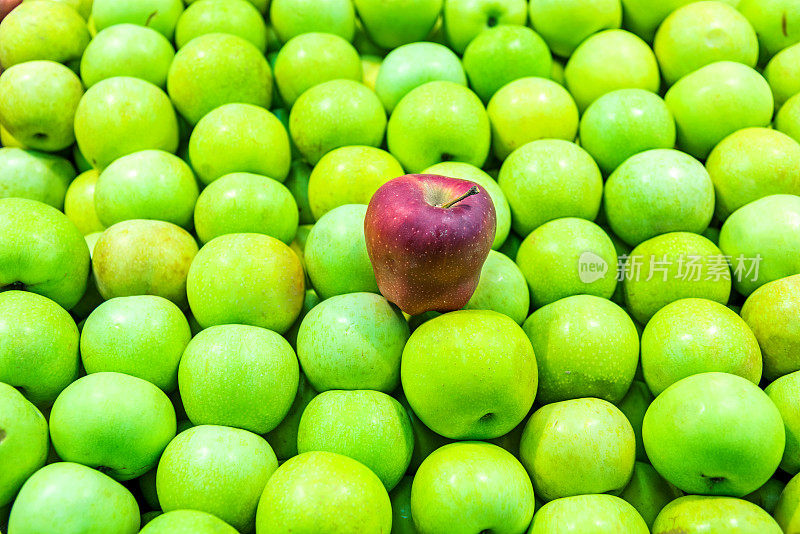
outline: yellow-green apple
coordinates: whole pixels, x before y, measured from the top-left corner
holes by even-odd
[[[324,391],[313,398],[302,413],[297,436],[297,449],[300,454],[311,451],[325,451],[340,454],[355,459],[371,469],[378,476],[388,492],[395,487],[409,466],[414,445],[411,423],[405,409],[397,400],[382,392],[368,390]]]
[[[647,462],[647,456],[643,446],[642,433],[642,427],[643,419],[647,409],[654,398],[646,383],[642,380],[638,368],[636,373],[640,375],[633,381],[629,390],[623,399],[617,403],[617,407],[628,419],[633,427],[636,439],[636,461]]]
[[[299,377],[299,365],[293,349],[285,339],[273,331],[250,325],[217,325],[205,329],[196,335],[188,345],[180,361],[178,376],[181,399],[189,419],[194,425],[221,425],[245,429],[262,435],[275,428],[288,413],[297,392]]]
[[[160,459],[156,477],[158,499],[165,512],[184,509],[193,509],[213,514],[241,532],[253,532],[258,501],[268,480],[279,466],[274,453],[267,442],[261,437],[248,431],[224,426],[200,425],[181,432],[169,444]]]
[[[357,51],[347,40],[335,34],[312,32],[299,35],[291,39],[280,49],[275,60],[274,70],[275,80],[282,99],[288,109],[292,107],[300,95],[313,86],[335,79],[347,79],[361,82],[363,76],[361,60]]]
[[[387,130],[387,142],[389,150],[400,162],[408,172],[417,173],[430,166],[443,161],[460,161],[480,167],[484,164],[488,156],[491,140],[489,120],[484,107],[477,95],[463,85],[448,81],[432,81],[419,86],[409,92],[399,101],[390,118]]]
[[[103,80],[89,88],[78,105],[75,116],[75,134],[79,148],[93,167],[103,169],[119,157],[146,149],[158,149],[174,153],[178,146],[178,124],[174,108],[166,94],[156,86],[146,81],[129,77],[116,77]]]
[[[774,54],[787,47],[800,41],[800,32],[797,25],[800,20],[800,7],[792,0],[740,0],[738,7],[739,11],[746,17],[755,30],[759,40],[761,63],[766,63]]]
[[[773,516],[785,533],[797,529],[800,524],[800,476],[795,475],[787,484],[781,493],[774,511]]]
[[[75,136],[73,126],[76,109],[84,93],[80,78],[72,71],[63,65],[52,61],[30,61],[10,67],[0,77],[0,94],[4,95],[0,103],[0,124],[19,142],[27,148],[53,152],[67,148],[75,142]]]
[[[247,0],[256,7],[259,12],[263,14],[267,12],[269,6],[270,0]],[[187,6],[199,0],[184,0]],[[277,48],[280,46],[279,44],[275,47]]]
[[[48,424],[41,412],[22,395],[18,390],[4,382],[0,382],[0,455],[0,460],[5,466],[0,476],[0,505],[4,506],[11,503],[22,485],[34,472],[43,467],[47,458],[49,445],[48,432]]]
[[[772,89],[776,110],[780,109],[786,101],[800,91],[800,44],[795,44],[785,48],[775,55],[769,62],[762,73]]]
[[[237,534],[237,530],[214,515],[205,512],[194,510],[176,510],[160,514],[145,525],[140,534]]]
[[[250,104],[266,108],[271,106],[273,79],[270,67],[262,52],[248,41],[236,35],[220,33],[210,33],[195,38],[178,51],[170,67],[167,79],[167,89],[173,103],[182,116],[193,126],[206,114],[222,105],[232,103]]]
[[[432,31],[442,10],[443,0],[353,0],[357,15],[366,33],[373,42],[381,48],[392,49],[406,44],[424,40]]]
[[[194,207],[194,223],[197,235],[201,243],[205,243],[218,236],[234,233],[255,233],[268,235],[288,244],[293,241],[297,232],[299,213],[297,205],[290,191],[285,185],[265,176],[248,173],[231,173],[212,182],[202,191]]]
[[[187,277],[194,258],[198,251],[197,244],[192,236],[182,228],[164,221],[134,219],[117,223],[103,232],[96,242],[92,257],[92,269],[98,290],[104,299],[138,295],[155,295],[167,298],[179,306],[185,306],[187,299],[186,291]]]
[[[172,40],[176,24],[184,9],[183,1],[179,0],[94,0],[92,7],[92,19],[97,30],[102,30],[110,26],[125,23],[136,24],[153,28],[161,33],[167,38]]]
[[[647,524],[635,508],[621,498],[605,494],[589,494],[561,498],[548,502],[538,510],[527,534],[566,534],[574,532],[590,532],[594,534],[613,534],[625,532],[627,534],[649,534]]]
[[[354,390],[375,390],[390,393],[396,389],[400,381],[400,362],[403,349],[409,336],[409,327],[401,312],[383,297],[374,293],[358,292],[331,297],[313,308],[301,322],[297,335],[297,355],[310,384],[319,392],[333,389]]]
[[[467,46],[477,35],[490,28],[500,25],[522,25],[526,24],[528,4],[523,0],[445,0],[443,10],[444,32],[448,42],[455,52],[463,54]]]
[[[38,201],[52,206],[60,210],[65,207],[65,196],[71,183],[75,177],[75,170],[69,161],[59,156],[36,151],[17,148],[1,147],[0,152],[0,197],[15,197]]]
[[[530,307],[530,299],[527,284],[524,276],[518,266],[509,258],[503,254],[493,250],[489,254],[482,267],[479,282],[473,295],[463,309],[492,310],[506,315],[519,324],[523,323],[527,317]]]
[[[183,312],[172,302],[154,294],[113,298],[99,305],[86,319],[81,330],[80,351],[82,362],[87,373],[108,372],[123,373],[146,380],[169,393],[177,387],[178,364],[191,337],[190,327]]]
[[[659,513],[667,504],[683,495],[683,493],[661,477],[651,465],[645,462],[636,461],[632,478],[620,495],[621,498],[629,503],[638,511],[649,527],[651,527]]]
[[[301,372],[296,396],[288,412],[279,425],[269,432],[264,436],[272,448],[279,460],[284,461],[298,454],[297,447],[297,437],[299,424],[302,414],[307,406],[317,393],[309,383],[304,374]]]
[[[189,141],[188,152],[190,162],[201,181],[207,185],[224,175],[236,172],[247,172],[267,176],[281,182],[285,180],[289,172],[291,163],[291,150],[287,131],[279,119],[272,113],[255,105],[236,103],[221,106],[204,116],[193,130]]]
[[[368,468],[359,462],[343,455],[322,451],[314,451],[301,454],[286,461],[269,479],[259,500],[256,524],[258,534],[279,534],[292,531],[305,532],[335,532],[339,534],[388,533],[392,527],[392,513],[390,499],[380,479]]]
[[[720,303],[705,299],[689,298],[675,301],[661,308],[644,327],[641,343],[641,366],[645,380],[653,395],[657,396],[676,381],[691,375],[714,371],[730,373],[741,376],[756,384],[760,382],[762,374],[762,358],[757,339],[744,320],[732,310]]]
[[[592,35],[602,30],[619,28],[622,21],[622,8],[619,0],[570,0],[566,1],[552,0],[538,0],[530,5],[529,10],[531,25],[545,40],[554,53],[563,57],[569,57],[583,41]]]
[[[401,364],[401,380],[406,397],[413,411],[425,425],[442,436],[455,439],[486,439],[499,437],[509,432],[523,420],[532,406],[537,387],[537,373],[535,356],[529,340],[520,326],[507,316],[492,311],[465,310],[448,313],[425,322],[412,333],[404,349]],[[430,360],[430,354],[436,354],[435,361]]]
[[[269,19],[275,32],[280,40],[285,43],[295,36],[305,33],[320,32],[335,34],[348,41],[352,41],[355,33],[355,10],[351,0],[272,0],[270,4]]]
[[[66,309],[71,309],[81,298],[86,288],[89,264],[89,250],[81,233],[65,215],[53,207],[37,201],[18,198],[0,199],[0,289],[23,289],[40,294],[54,301]]]
[[[769,396],[780,412],[784,423],[786,439],[786,444],[780,468],[791,475],[796,475],[800,470],[800,418],[795,409],[795,402],[800,392],[800,372],[793,372],[777,379],[765,388],[765,393]]]
[[[305,293],[303,268],[297,255],[284,243],[272,237],[260,234],[244,233],[240,234],[227,234],[213,239],[203,246],[192,263],[188,273],[187,290],[190,308],[194,316],[203,328],[221,324],[243,324],[263,327],[282,334],[290,327],[300,313]]]
[[[620,493],[632,477],[635,460],[635,437],[630,421],[612,404],[599,398],[582,398],[548,404],[535,411],[524,427],[520,445],[520,459],[530,475],[538,498],[547,501],[577,495],[601,493]]]
[[[688,495],[674,500],[663,508],[652,526],[652,534],[669,534],[676,531],[689,533],[710,532],[726,533],[736,531],[745,534],[781,534],[781,528],[768,513],[753,503],[736,498],[716,496]]]
[[[670,386],[654,400],[648,409],[643,422],[643,440],[650,462],[666,480],[688,493],[741,497],[759,488],[771,477],[781,461],[785,444],[784,424],[778,409],[769,397],[756,385],[742,377],[726,373],[710,372],[686,377]]]
[[[378,96],[370,89],[356,80],[338,79],[329,81],[313,86],[300,95],[291,110],[289,120],[289,130],[293,141],[304,158],[312,165],[316,165],[325,154],[336,148],[351,145],[363,145],[377,147],[381,145],[386,127],[386,115]]]
[[[52,442],[58,456],[64,460],[93,467],[117,480],[124,481],[134,479],[155,467],[163,450],[176,434],[176,418],[173,406],[166,394],[150,382],[125,374],[113,372],[100,372],[85,376],[71,384],[59,395],[54,404],[49,419]]]
[[[88,45],[81,59],[80,70],[81,77],[86,87],[90,87],[103,79],[119,76],[126,76],[143,79],[163,89],[166,84],[169,67],[174,58],[175,53],[171,42],[154,29],[134,24],[119,24],[107,28],[99,32]]]
[[[534,510],[534,490],[525,469],[515,457],[500,447],[484,442],[468,441],[446,445],[436,450],[422,462],[413,480],[411,492],[411,514],[417,531],[429,534],[464,534],[478,532],[493,532],[522,533],[530,523]]]
[[[226,33],[236,35],[247,40],[263,53],[267,51],[267,28],[263,16],[253,4],[246,0],[201,0],[192,3],[181,15],[177,22],[175,30],[175,43],[179,49],[196,37],[211,33]]]
[[[134,497],[124,486],[101,472],[83,465],[69,462],[57,462],[44,467],[32,475],[23,486],[12,508],[9,523],[9,532],[16,534],[76,534],[86,532],[101,534],[136,534],[139,530],[140,522],[139,507]]]
[[[584,397],[597,397],[616,403],[620,402],[630,387],[634,377],[639,359],[639,336],[633,322],[623,309],[609,300],[591,295],[573,295],[544,306],[534,312],[524,323],[523,329],[530,339],[536,356],[539,381],[537,400],[542,404]]]
[[[474,292],[479,281],[481,268],[493,244],[496,227],[496,215],[493,201],[484,188],[470,181],[435,175],[406,175],[387,182],[373,195],[366,213],[364,228],[367,247],[381,294],[411,316],[430,310],[443,311],[457,310],[464,307]]]

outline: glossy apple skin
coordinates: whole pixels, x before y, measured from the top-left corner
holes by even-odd
[[[368,206],[364,225],[367,248],[381,293],[408,314],[414,315],[428,311],[451,311],[464,308],[477,287],[482,266],[492,246],[496,229],[496,217],[493,202],[484,188],[472,182],[436,175],[405,175],[386,183],[375,193]],[[448,208],[438,207],[467,193],[474,186],[479,191]]]

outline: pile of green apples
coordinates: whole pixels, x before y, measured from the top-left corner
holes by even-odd
[[[0,532],[7,534],[777,534],[800,533],[800,0],[0,0]],[[367,243],[386,244],[385,232],[432,232],[431,248],[447,249],[453,239],[398,195],[370,204],[378,188],[406,174],[409,185],[448,180],[487,206],[479,233],[489,255],[484,262],[466,247],[426,277],[425,250],[397,249],[381,268],[415,264],[418,285],[394,275],[392,291],[407,296],[409,316],[389,293],[381,294]],[[477,280],[454,311],[428,304],[440,296],[436,280],[471,275]],[[447,215],[454,228],[475,214],[467,202]],[[402,212],[412,226],[387,223]]]

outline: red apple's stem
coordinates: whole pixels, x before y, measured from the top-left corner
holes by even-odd
[[[472,186],[468,191],[459,197],[447,203],[441,205],[440,207],[445,208],[449,208],[461,201],[471,196],[479,193],[479,190],[477,186]]]

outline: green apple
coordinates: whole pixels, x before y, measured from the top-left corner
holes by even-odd
[[[497,91],[508,83],[523,77],[549,77],[552,69],[552,57],[547,45],[540,35],[525,26],[502,25],[483,31],[470,42],[463,55],[463,64],[471,86],[484,102],[488,102]]]
[[[269,19],[279,39],[285,43],[295,36],[305,33],[314,32],[321,32],[334,34],[352,42],[355,31],[355,10],[351,0],[272,0],[270,4]]]
[[[297,445],[297,437],[300,420],[305,409],[317,393],[309,383],[304,374],[301,371],[297,392],[289,411],[280,424],[264,436],[273,449],[278,459],[284,461],[298,454]]]
[[[440,44],[429,42],[417,42],[401,46],[390,52],[380,65],[374,87],[387,112],[391,113],[403,97],[415,88],[432,81],[448,81],[466,86],[467,80],[461,61],[456,54],[446,47]]]
[[[605,174],[610,174],[626,160],[633,155],[652,149],[669,149],[675,147],[676,135],[675,121],[665,103],[656,93],[636,88],[612,91],[598,98],[586,110],[580,122],[580,144],[594,159]]]
[[[520,459],[530,475],[537,496],[546,501],[577,495],[600,493],[620,493],[632,477],[635,460],[635,437],[630,422],[615,406],[605,400],[594,398],[582,398],[548,404],[535,411],[526,424],[520,444]]]
[[[245,429],[262,435],[275,428],[288,413],[297,392],[299,377],[299,365],[293,349],[285,339],[273,331],[258,327],[245,325],[220,325],[207,328],[195,336],[188,345],[181,359],[178,374],[181,398],[189,419],[196,425],[222,425]]]
[[[657,396],[672,384],[690,375],[714,371],[729,373],[744,377],[755,384],[760,383],[762,372],[762,359],[757,339],[747,324],[736,313],[720,303],[700,298],[688,298],[675,301],[661,308],[646,325],[642,337],[641,364],[645,380],[652,393]]]
[[[781,50],[800,41],[800,30],[797,29],[800,22],[800,6],[792,0],[740,0],[738,7],[739,11],[746,17],[755,30],[759,40],[760,55],[764,63]]]
[[[516,149],[530,142],[540,139],[560,139],[574,141],[578,128],[578,109],[572,97],[559,83],[540,77],[525,77],[508,83],[496,91],[488,104],[487,111],[492,127],[493,152],[500,161],[504,160]]]
[[[645,521],[634,507],[619,497],[603,494],[591,494],[559,498],[544,505],[537,512],[527,534],[566,534],[574,532],[590,532],[594,534],[614,534],[623,532],[627,534],[648,534],[649,530]]]
[[[183,0],[94,0],[91,15],[95,27],[99,32],[110,26],[125,23],[136,24],[152,28],[163,34],[167,39],[172,40],[176,24],[184,9]]]
[[[734,271],[734,286],[741,295],[747,296],[766,283],[800,273],[800,257],[794,253],[800,245],[800,197],[788,194],[767,196],[752,202],[735,211],[723,224],[720,234],[720,249],[731,258],[732,267]]]
[[[265,14],[268,10],[270,0],[247,0],[257,8],[260,13]],[[190,5],[199,0],[185,0],[186,5]],[[275,47],[279,49],[279,45]]]
[[[568,57],[575,51],[579,44],[593,34],[602,30],[620,28],[622,16],[622,9],[619,0],[538,0],[530,4],[530,20],[533,27],[545,40],[554,53],[563,57]]]
[[[101,372],[88,375],[69,385],[56,399],[49,417],[51,436],[55,450],[60,458],[92,467],[120,481],[134,479],[155,467],[163,450],[175,436],[176,420],[174,408],[165,393],[150,382],[125,374],[113,372]]]
[[[4,506],[12,502],[23,483],[36,471],[44,466],[47,457],[49,444],[48,433],[48,424],[41,412],[16,389],[6,383],[0,382],[0,436],[0,460],[6,466],[0,476],[0,503]]]
[[[654,51],[666,83],[670,85],[682,77],[706,65],[719,61],[735,61],[754,68],[758,60],[759,48],[756,33],[746,18],[732,6],[722,2],[714,2],[697,2],[681,7],[670,14],[659,27],[654,40]]]
[[[609,225],[616,235],[633,247],[655,236],[671,232],[689,232],[699,234],[707,228],[713,216],[715,200],[714,187],[709,174],[700,162],[685,153],[670,148],[649,150],[633,155],[616,168],[605,184],[603,205]]]
[[[763,75],[768,82],[772,90],[776,109],[778,109],[790,98],[800,92],[800,44],[795,44],[784,49],[779,52],[772,58],[763,71]]]
[[[442,9],[443,0],[354,0],[354,5],[360,21],[370,39],[381,48],[393,49],[406,44],[424,40],[433,30]]]
[[[368,468],[359,462],[343,455],[322,451],[302,453],[286,461],[269,479],[259,501],[256,525],[258,534],[280,534],[288,532],[324,532],[340,534],[389,533],[392,526],[392,513],[390,499],[380,479]]]
[[[0,122],[10,134],[27,148],[53,152],[67,148],[75,142],[73,126],[76,108],[83,95],[83,87],[77,75],[65,66],[52,61],[30,61],[10,67],[0,78],[0,93],[4,95],[0,103]]]
[[[164,221],[134,219],[118,223],[105,230],[95,244],[92,259],[92,269],[98,290],[104,299],[140,295],[155,295],[163,297],[182,307],[186,304],[187,275],[198,249],[195,239],[182,228]]]
[[[177,435],[168,445],[159,462],[157,474],[157,488],[159,500],[165,512],[184,509],[193,509],[213,514],[241,532],[253,532],[258,501],[267,481],[279,466],[274,453],[264,438],[245,430],[216,425],[201,425],[189,429]]]
[[[674,232],[654,237],[636,246],[624,260],[623,272],[619,274],[623,279],[623,292],[628,311],[639,324],[646,324],[655,313],[669,303],[685,298],[702,298],[726,304],[731,294],[731,274],[727,260],[720,249],[704,236],[686,232]]]
[[[784,425],[779,410],[768,396],[753,383],[739,376],[720,372],[708,372],[683,378],[669,387],[652,402],[645,416],[643,424],[643,440],[650,462],[664,478],[687,493],[719,495],[743,496],[757,489],[767,481],[781,462],[785,443]]]
[[[325,391],[314,397],[303,412],[297,433],[297,449],[300,454],[311,451],[325,451],[340,454],[355,459],[371,469],[378,476],[388,492],[395,487],[409,466],[414,445],[411,423],[404,407],[396,400],[385,393],[367,390]]]
[[[509,203],[512,217],[512,229],[524,238],[541,225],[551,220],[564,217],[578,217],[594,221],[599,211],[603,188],[602,176],[597,165],[588,153],[576,144],[558,139],[540,139],[526,144],[515,150],[503,163],[497,180]]]
[[[774,127],[778,130],[788,135],[800,143],[800,96],[796,95],[787,100],[775,116]]]
[[[177,383],[178,364],[191,337],[190,327],[182,311],[170,301],[162,297],[151,295],[142,295],[114,298],[102,303],[88,316],[81,331],[80,346],[81,358],[87,373],[108,372],[125,373],[145,380],[168,392],[175,390]]]
[[[636,459],[643,462],[647,462],[647,456],[643,446],[642,433],[642,422],[647,409],[654,398],[650,390],[644,382],[638,376],[633,381],[630,388],[623,399],[617,403],[617,407],[626,416],[633,427],[636,439]],[[637,369],[637,375],[641,374],[639,369]]]
[[[297,255],[283,242],[266,235],[249,233],[223,235],[208,242],[197,255],[188,272],[187,291],[191,310],[200,325],[204,328],[221,324],[241,324],[264,327],[282,334],[290,327],[300,312],[305,293],[303,268]]]
[[[613,242],[605,231],[593,222],[581,218],[565,217],[546,222],[529,234],[520,246],[516,261],[526,280],[531,293],[531,301],[535,307],[541,307],[568,296],[583,294],[594,295],[607,299],[612,296],[617,285],[616,273],[617,255]]]
[[[781,529],[774,519],[766,512],[754,504],[744,500],[730,497],[689,495],[677,499],[666,505],[656,519],[652,527],[652,534],[670,534],[674,532],[701,533],[726,533],[735,532],[743,534],[781,534]]]
[[[175,53],[170,41],[156,30],[134,24],[118,24],[100,31],[89,44],[81,60],[80,73],[85,85],[89,87],[104,79],[120,76],[126,76],[143,79],[163,89],[166,84],[168,70]]]
[[[161,150],[145,150],[124,156],[114,161],[101,172],[95,186],[94,201],[96,213],[102,224],[108,227],[122,221],[134,219],[149,219],[162,220],[183,227],[191,227],[193,212],[198,196],[198,185],[191,167],[177,156]]]
[[[284,183],[292,194],[297,204],[299,215],[299,225],[309,225],[315,222],[310,206],[308,196],[308,185],[312,169],[308,164],[301,160],[294,160],[291,165],[289,173]]]
[[[787,484],[777,478],[770,478],[765,484],[755,491],[742,498],[756,504],[762,508],[770,514],[774,513],[781,494]]]
[[[780,526],[785,532],[790,532],[797,529],[800,524],[800,476],[795,475],[789,482],[781,493],[774,511],[773,516]]]
[[[211,33],[197,37],[179,49],[170,67],[167,79],[167,89],[173,103],[182,116],[192,125],[196,125],[207,113],[223,105],[231,103],[250,104],[268,109],[271,103],[273,79],[269,64],[261,51],[248,41],[236,35],[219,33]]]
[[[500,25],[525,25],[527,18],[527,3],[523,0],[445,0],[443,9],[444,31],[448,42],[455,52],[463,54],[468,44],[479,34],[485,30]]]
[[[69,183],[64,200],[63,209],[65,214],[82,234],[87,235],[105,230],[106,228],[100,221],[95,210],[94,199],[94,192],[100,172],[96,170],[90,170],[81,174]]]
[[[88,20],[91,14],[93,0],[54,0],[63,3],[72,7],[85,19]],[[25,1],[33,1],[31,0],[22,0]]]
[[[425,459],[414,477],[411,493],[411,514],[417,531],[432,534],[464,534],[477,532],[522,533],[530,523],[534,509],[534,491],[525,469],[515,457],[500,447],[488,443],[467,441],[446,445],[438,449]]]
[[[389,494],[392,507],[392,534],[418,534],[413,521],[411,510],[411,493],[413,480],[413,476],[404,476],[394,489]]]
[[[282,98],[288,108],[292,107],[300,95],[313,86],[336,79],[347,79],[361,82],[363,74],[361,60],[356,50],[349,42],[338,35],[312,32],[299,35],[289,40],[279,51],[274,66],[275,82]]]
[[[463,85],[447,81],[434,81],[422,85],[412,90],[402,98],[395,108],[388,123],[387,140],[389,150],[400,162],[408,172],[417,173],[430,166],[443,161],[456,161],[469,163],[478,167],[482,166],[488,157],[491,134],[489,120],[484,107],[477,95]]]
[[[410,406],[424,424],[442,436],[455,439],[484,439],[502,436],[519,424],[531,408],[537,387],[536,359],[529,340],[520,326],[508,317],[494,311],[466,310],[448,313],[427,321],[413,332],[404,349],[401,364],[401,381]],[[430,358],[431,353],[437,354],[434,362]]]
[[[25,2],[3,19],[0,29],[0,65],[6,69],[21,63],[37,60],[49,60],[73,66],[77,65],[91,38],[85,21],[77,11],[63,2],[51,1],[39,1],[35,2]]]
[[[312,309],[303,320],[297,333],[297,354],[309,382],[317,391],[370,389],[388,393],[396,389],[400,381],[400,359],[409,334],[408,324],[399,309],[378,294],[358,292],[331,297]]]
[[[311,87],[298,97],[290,113],[289,126],[291,137],[303,157],[312,165],[316,165],[325,154],[336,148],[349,145],[363,145],[376,147],[381,145],[386,127],[386,115],[380,100],[374,92],[362,84],[352,80],[338,79],[325,82]]]
[[[273,237],[287,244],[291,243],[297,233],[299,212],[294,198],[286,186],[268,177],[247,173],[232,173],[219,178],[206,187],[200,195],[194,208],[194,222],[199,240],[205,243],[221,235],[235,233],[258,233]]]
[[[211,33],[225,33],[239,36],[248,41],[263,53],[267,51],[267,29],[263,16],[253,4],[246,0],[199,0],[191,4],[178,19],[175,31],[175,42],[177,47],[181,48],[193,39],[199,36]]]
[[[32,200],[17,198],[0,199],[0,289],[24,289],[45,296],[68,310],[76,304],[85,292],[89,267],[89,250],[80,232],[66,216],[51,206]]]
[[[68,462],[57,462],[44,467],[32,475],[23,486],[12,508],[9,523],[9,532],[16,534],[77,534],[89,532],[100,534],[134,534],[139,531],[140,521],[139,508],[133,495],[123,486],[101,472],[79,464]]]
[[[692,2],[694,0],[661,0],[657,3],[653,3],[652,0],[621,0],[623,11],[623,24],[626,29],[635,33],[648,42],[652,42],[656,31],[663,20],[676,9]],[[741,0],[720,0],[735,7]]]
[[[503,314],[511,318],[518,324],[522,324],[527,317],[530,306],[530,296],[525,278],[518,266],[508,257],[498,251],[490,251],[489,255],[482,268],[478,286],[464,309],[485,310],[492,310]]]
[[[768,380],[773,380],[787,374],[800,370],[800,361],[797,356],[800,352],[800,318],[793,312],[795,303],[800,296],[800,275],[793,275],[763,285],[748,297],[741,310],[741,316],[755,334],[761,348],[764,368],[764,377]]]
[[[800,144],[789,136],[769,128],[746,128],[737,131],[723,139],[711,152],[706,163],[706,167],[714,184],[716,196],[716,217],[723,221],[732,213],[748,203],[773,194],[785,194],[800,195]]]
[[[103,169],[119,157],[146,149],[158,149],[174,153],[178,146],[178,124],[174,109],[167,95],[155,85],[140,79],[128,77],[114,77],[99,82],[89,88],[79,104],[75,116],[75,134],[80,151],[85,155],[94,168]]]
[[[254,105],[237,103],[220,106],[201,119],[193,130],[189,141],[188,154],[193,168],[202,182],[207,185],[222,176],[236,172],[245,172],[259,174],[283,182],[289,173],[291,162],[291,150],[286,129],[277,117],[267,110]]]
[[[786,444],[780,468],[791,475],[796,475],[800,470],[800,416],[795,409],[797,396],[800,392],[800,372],[796,371],[779,378],[765,388],[765,392],[775,404],[780,412],[785,425]]]
[[[624,310],[609,300],[591,295],[574,295],[543,306],[534,312],[523,325],[523,329],[530,339],[536,356],[539,379],[537,401],[542,404],[583,397],[597,397],[616,403],[621,401],[631,386],[639,359],[639,337],[633,322]]]
[[[721,61],[704,66],[683,77],[666,92],[665,101],[676,120],[678,147],[695,157],[706,158],[713,147],[730,134],[743,128],[767,126],[770,122],[774,106],[772,95],[769,85],[759,73],[744,64],[728,61]]]
[[[335,208],[324,215],[314,226],[308,236],[304,253],[307,271],[313,285],[320,297],[324,299],[337,295],[356,292],[378,292],[377,282],[367,252],[363,228],[367,206],[360,204],[349,204]]]
[[[401,387],[399,389],[393,394],[404,407],[410,420],[414,437],[414,447],[410,464],[407,473],[411,474],[415,473],[423,461],[434,451],[442,446],[453,442],[453,440],[444,437],[434,432],[422,423],[410,407]]]
[[[36,151],[17,148],[0,148],[0,198],[15,197],[38,201],[52,206],[58,209],[63,209],[65,202],[65,196],[71,183],[75,177],[75,170],[69,161],[61,157]]]
[[[175,510],[158,516],[151,521],[141,530],[141,534],[237,534],[237,530],[217,517],[205,512],[194,510]]]
[[[314,167],[309,178],[308,189],[309,202],[314,218],[318,220],[326,213],[339,206],[347,204],[367,204],[380,186],[392,179],[403,175],[404,171],[399,162],[389,152],[370,146],[348,146],[335,149],[324,155]]]
[[[661,477],[649,463],[637,461],[635,464],[632,479],[619,496],[633,506],[643,518],[648,527],[652,526],[660,511],[670,502],[682,496],[682,492]]]
[[[570,57],[565,68],[566,86],[574,98],[580,110],[584,111],[593,101],[605,94],[618,89],[637,88],[657,93],[660,86],[660,78],[656,57],[647,44],[634,34],[621,30],[607,30],[591,36],[581,43]]]

